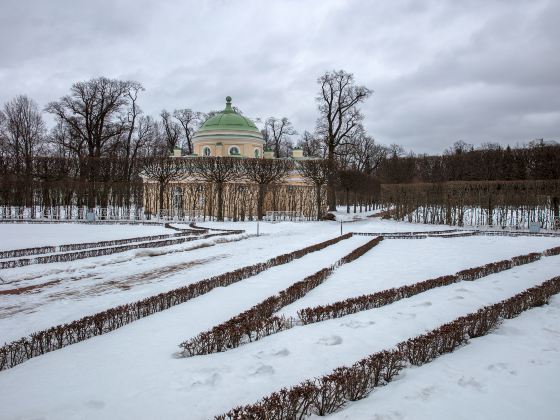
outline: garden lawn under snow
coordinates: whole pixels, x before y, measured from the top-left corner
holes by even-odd
[[[558,379],[560,375],[560,297],[553,297],[549,306],[533,309],[513,320],[508,320],[494,332],[485,337],[473,339],[471,343],[424,366],[407,369],[388,386],[377,390],[364,400],[351,403],[344,410],[328,417],[337,420],[347,419],[406,420],[444,420],[449,419],[462,420],[483,419],[487,420],[524,419],[555,420],[559,418],[560,404],[558,397]]]
[[[246,235],[235,235],[197,240],[170,247],[134,250],[121,253],[69,262],[34,265],[0,271],[4,283],[0,283],[0,344],[14,340],[39,330],[71,321],[121,304],[128,303],[242,267],[264,261],[280,254],[293,251],[336,236],[336,229],[320,227],[309,233],[310,226],[285,223],[283,228],[274,233],[268,232],[258,237]],[[315,271],[331,263],[331,259],[343,257],[335,252],[339,248],[351,252],[346,243],[359,244],[367,242],[367,237],[356,237],[332,247],[333,254],[323,253],[316,257],[320,264]],[[281,224],[274,224],[268,229],[275,231]],[[20,294],[17,290],[30,288]]]
[[[176,233],[176,231],[160,225],[126,225],[112,224],[108,225],[100,224],[91,225],[74,223],[35,223],[31,224],[21,223],[0,223],[0,251],[53,245],[54,246],[68,244],[113,240],[138,237]]]
[[[237,406],[253,402],[274,391],[326,373],[471,312],[519,293],[560,273],[560,256],[549,257],[474,281],[437,288],[384,307],[306,326],[299,326],[222,353],[186,358],[178,357],[179,343],[232,317],[333,262],[372,238],[354,237],[229,286],[217,288],[206,294],[108,333],[32,359],[0,373],[0,418],[96,419],[151,418],[180,419],[206,419]],[[553,419],[558,399],[551,394],[560,373],[560,298],[554,297],[551,305],[529,311],[492,334],[420,368],[408,369],[395,381],[363,401],[352,404],[338,415],[348,418],[435,418],[536,418]],[[71,262],[2,270],[8,280],[29,284],[59,279],[60,283],[26,294],[0,296],[5,315],[0,321],[0,337],[12,338],[121,303],[132,301],[300,248],[336,236],[337,223],[259,224],[265,235],[195,250],[148,256],[132,252]],[[481,264],[560,245],[559,238],[468,237],[446,239],[386,240],[355,261],[338,268],[333,276],[300,301],[285,308],[281,313],[294,314],[299,307],[315,305],[431,278]],[[343,225],[357,231],[412,231],[417,226],[369,220]],[[132,282],[130,288],[118,287],[120,278],[147,276],[147,281]],[[493,404],[506,403],[509,395],[517,399],[500,417]],[[231,226],[250,229],[257,224],[245,223]],[[522,389],[530,403],[520,405]],[[8,313],[10,306],[29,310]],[[177,271],[164,271],[177,263]],[[501,383],[509,383],[501,394]],[[540,411],[530,411],[540,404]]]

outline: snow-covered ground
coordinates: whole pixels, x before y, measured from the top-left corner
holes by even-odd
[[[560,297],[554,297],[549,306],[533,309],[513,320],[508,320],[496,331],[490,335],[472,340],[470,344],[421,367],[407,369],[388,386],[377,390],[366,399],[349,404],[344,410],[329,417],[333,419],[426,420],[450,419],[463,420],[481,419],[490,420],[523,419],[555,420],[560,417],[560,402],[558,398],[558,380],[560,373]]]
[[[341,266],[324,284],[310,292],[303,298],[283,309],[280,314],[296,316],[299,309],[327,304],[345,299],[417,282],[428,279],[455,273],[461,270],[533,252],[541,252],[549,248],[560,245],[560,238],[520,237],[478,237],[443,238],[430,238],[419,240],[396,239],[383,241],[373,250],[349,265]]]
[[[170,234],[177,232],[160,225],[124,225],[114,224],[106,225],[100,224],[92,225],[73,223],[45,223],[37,224],[15,223],[0,223],[0,251],[33,247],[102,241],[155,235]]]
[[[98,419],[155,418],[206,419],[241,404],[251,403],[279,388],[330,372],[333,368],[350,363],[486,305],[500,301],[560,273],[560,256],[550,257],[472,282],[464,282],[432,290],[393,304],[341,318],[294,328],[223,353],[187,358],[177,357],[179,343],[220,323],[324,267],[372,238],[355,237],[226,287],[217,288],[204,295],[101,336],[32,359],[0,373],[0,418]],[[339,222],[281,223],[258,223],[261,236],[256,237],[257,222],[238,223],[199,223],[208,227],[246,229],[246,234],[225,237],[230,242],[194,249],[189,248],[214,240],[201,240],[166,248],[136,251],[64,263],[38,265],[0,271],[7,284],[0,285],[0,291],[39,285],[23,293],[0,295],[0,341],[15,339],[25,334],[123,303],[149,296],[331,238],[340,233]],[[502,329],[426,366],[407,370],[398,380],[337,415],[359,419],[538,418],[558,418],[549,416],[558,405],[551,393],[560,371],[560,333],[556,325],[560,316],[560,298],[555,297],[551,306],[530,311],[517,320],[508,321]],[[357,260],[338,268],[332,277],[301,300],[281,311],[292,315],[299,307],[312,306],[455,272],[462,269],[560,245],[560,238],[467,237],[446,239],[386,240]],[[445,226],[417,225],[371,219],[343,224],[344,231],[393,232],[446,229]],[[507,401],[509,394],[516,398],[515,408],[507,408],[501,418],[497,407],[487,407],[495,401]],[[518,404],[523,390],[532,401],[527,405]],[[460,399],[463,392],[467,394],[464,400],[446,412],[446,407]],[[509,381],[510,387],[497,397],[502,383]],[[538,405],[544,408],[539,411],[529,411]],[[528,373],[534,360],[535,370]]]

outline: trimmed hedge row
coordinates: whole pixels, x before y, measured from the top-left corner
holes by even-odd
[[[105,248],[98,248],[88,249],[81,251],[28,258],[24,258],[15,260],[0,261],[0,269],[19,267],[35,264],[41,264],[59,262],[67,262],[86,258],[110,255],[115,253],[119,253],[135,249],[154,248],[175,245],[200,239],[205,239],[217,236],[223,236],[235,234],[235,232],[225,232],[221,233],[216,233],[197,236],[190,235],[184,235],[174,239],[168,239],[159,241],[136,243]]]
[[[108,247],[113,246],[138,242],[162,240],[172,238],[198,234],[207,232],[207,230],[192,230],[186,231],[178,233],[164,234],[115,240],[83,243],[68,244],[57,246],[49,246],[0,251],[0,259],[21,257],[25,256],[59,252],[64,252],[94,248]]]
[[[457,232],[462,232],[462,230],[450,230],[448,231],[437,231],[415,232],[401,232],[383,233],[357,232],[351,232],[355,235],[364,236],[373,236],[382,235],[387,239],[424,239],[429,237],[444,238],[453,238],[473,236],[503,236],[518,237],[522,236],[537,237],[560,237],[560,233],[548,232],[537,233],[523,232],[493,231],[473,230],[462,233],[454,233]]]
[[[447,275],[395,288],[388,289],[371,294],[363,295],[326,305],[305,308],[298,311],[299,322],[304,325],[341,317],[363,311],[381,307],[405,298],[411,297],[435,288],[446,286],[462,281],[473,281],[480,278],[539,260],[543,256],[560,255],[560,247],[555,247],[540,253],[532,253],[514,257],[510,259],[491,263],[481,266],[460,271],[453,275]]]
[[[321,377],[305,381],[295,386],[275,392],[254,404],[234,408],[227,413],[215,416],[215,420],[287,420],[300,419],[313,415],[321,416],[341,410],[348,402],[363,399],[376,388],[387,384],[406,367],[412,365],[423,365],[468,343],[470,339],[486,335],[498,326],[503,319],[510,319],[529,309],[547,304],[551,296],[560,293],[560,276],[551,279],[538,286],[526,290],[510,298],[496,304],[487,306],[473,313],[460,317],[429,332],[400,343],[393,349],[378,352],[360,360],[352,365],[336,368],[331,373]]]
[[[13,258],[21,257],[31,255],[51,253],[57,252],[57,246],[44,246],[42,247],[36,247],[12,250],[0,251],[0,259]]]
[[[40,331],[0,347],[0,370],[7,369],[24,362],[31,358],[117,329],[132,322],[180,304],[209,292],[217,287],[224,287],[256,275],[272,267],[288,263],[310,253],[318,251],[353,236],[349,233],[344,235],[291,252],[274,257],[264,262],[244,267],[222,274],[179,288],[140,300],[133,303],[118,306],[78,320]]]
[[[306,295],[309,291],[315,288],[325,281],[333,272],[337,268],[342,265],[356,260],[381,242],[384,238],[380,236],[357,248],[333,264],[307,277],[303,280],[295,283],[277,294],[266,299],[258,304],[223,323],[180,344],[185,357],[214,353],[237,347],[245,343],[255,341],[267,336],[292,327],[292,319],[283,317],[273,316],[273,314],[285,306],[292,303]]]
[[[197,226],[195,222],[188,223],[190,228],[199,230],[200,229],[212,231],[225,231],[232,232],[241,233],[245,232],[245,230],[233,229],[213,228],[205,227],[201,227]]]

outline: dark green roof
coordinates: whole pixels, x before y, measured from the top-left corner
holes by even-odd
[[[232,108],[230,95],[226,99],[226,106],[224,110],[206,121],[198,131],[199,132],[214,130],[252,131],[261,133],[254,123],[250,120],[237,113]]]

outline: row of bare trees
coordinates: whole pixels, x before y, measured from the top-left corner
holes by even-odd
[[[539,222],[542,228],[560,228],[560,180],[550,180],[502,181],[485,181],[401,184],[382,184],[379,200],[383,207],[391,210],[393,217],[398,220],[406,220],[410,222],[464,226],[491,225],[503,227],[529,228],[529,222]]]
[[[509,146],[504,147],[498,144],[487,143],[478,148],[461,141],[457,142],[440,156],[405,154],[403,148],[395,147],[387,153],[377,169],[376,174],[383,183],[416,183],[420,182],[433,183],[450,181],[517,180],[547,180],[560,178],[560,144],[552,141],[535,140],[525,145],[513,148]]]
[[[123,207],[142,206],[141,172],[164,187],[184,174],[184,169],[164,160],[178,146],[186,156],[193,153],[192,137],[200,126],[219,111],[201,112],[186,108],[169,111],[164,109],[157,118],[145,114],[140,105],[144,89],[140,83],[100,77],[72,85],[68,94],[48,104],[43,110],[29,97],[19,96],[6,103],[0,111],[0,173],[2,177],[2,205],[29,205],[37,200],[37,184],[43,189],[43,199],[57,202],[60,192],[55,199],[48,186],[65,183],[76,186],[73,198],[78,204],[90,208],[107,205],[109,201]],[[318,118],[313,132],[304,131],[296,141],[297,131],[287,117],[269,117],[263,121],[263,136],[267,146],[279,157],[288,157],[294,145],[304,150],[304,155],[324,159],[324,163],[301,163],[300,173],[315,187],[317,203],[322,202],[322,190],[326,184],[328,209],[335,210],[337,204],[345,204],[349,213],[351,205],[370,206],[378,200],[380,184],[436,183],[451,181],[509,180],[547,180],[560,178],[560,144],[535,141],[526,146],[513,148],[487,143],[477,149],[461,141],[457,142],[440,156],[406,154],[399,145],[383,146],[365,131],[360,107],[372,93],[370,89],[357,83],[351,73],[340,70],[326,72],[318,78],[317,108]],[[262,216],[263,198],[269,186],[277,182],[285,171],[284,163],[244,162],[243,179],[259,185],[258,214]],[[196,177],[217,187],[219,201],[224,184],[239,177],[239,168],[227,160],[202,160]],[[48,130],[43,117],[43,111],[54,117],[54,126]]]

